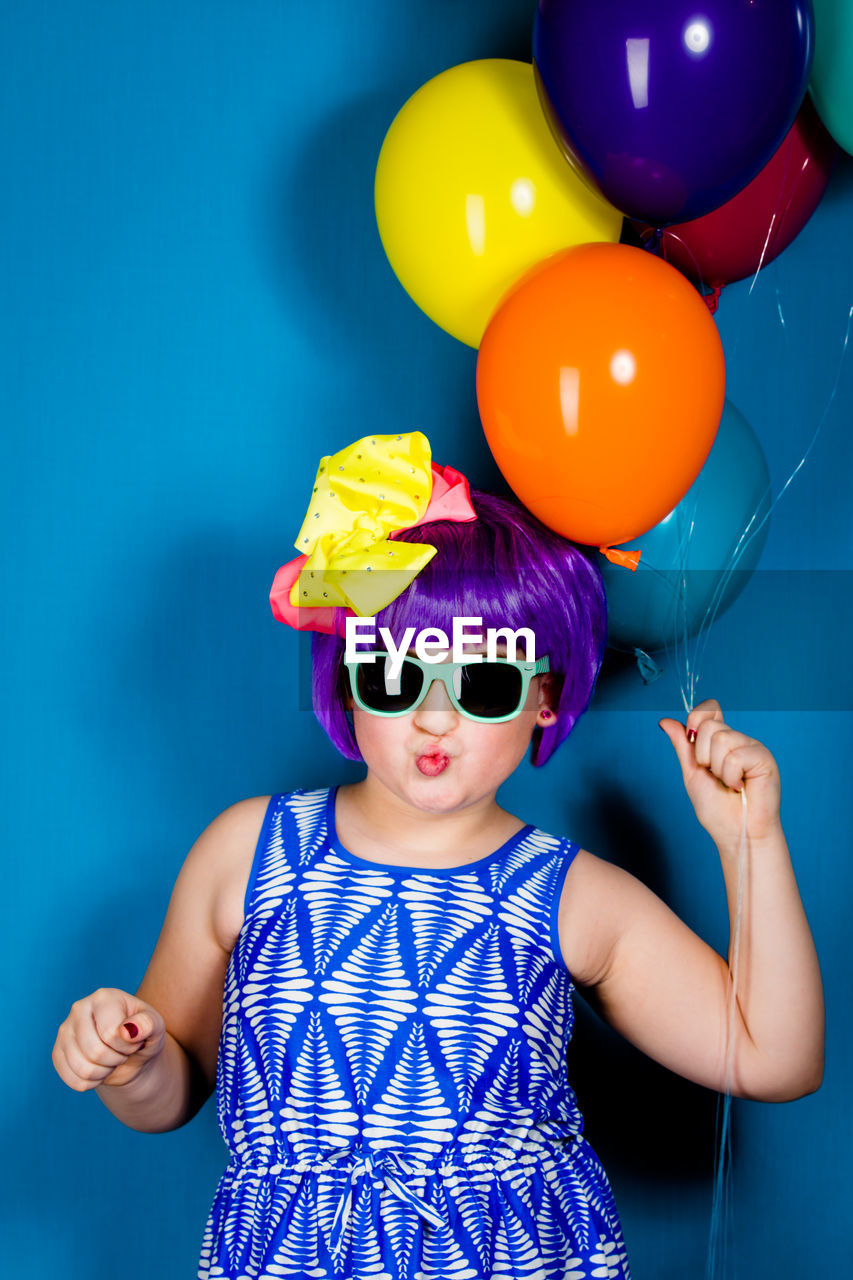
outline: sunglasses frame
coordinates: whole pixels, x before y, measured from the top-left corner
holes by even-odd
[[[368,714],[383,718],[396,718],[413,713],[426,698],[433,681],[437,679],[443,683],[449,699],[456,711],[465,718],[478,723],[493,724],[503,723],[515,718],[521,713],[527,698],[530,682],[533,677],[551,671],[548,654],[533,662],[496,656],[495,661],[502,664],[514,666],[520,671],[522,683],[517,709],[507,715],[495,717],[476,715],[467,711],[460,705],[452,685],[456,670],[477,661],[470,657],[461,661],[428,662],[407,654],[404,661],[414,663],[429,678],[425,679],[420,693],[411,705],[399,711],[378,711],[366,705],[357,691],[357,673],[363,662],[343,660],[348,672],[350,690],[355,703]],[[371,650],[375,657],[382,660],[393,656],[384,650]]]

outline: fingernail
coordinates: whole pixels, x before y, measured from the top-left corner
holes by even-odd
[[[139,1033],[137,1025],[130,1022],[128,1022],[123,1025],[128,1032],[131,1038],[135,1038]]]
[[[690,729],[687,733],[687,739],[691,744],[695,742],[697,734],[696,729]]]

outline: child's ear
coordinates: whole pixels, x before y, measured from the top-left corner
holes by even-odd
[[[554,673],[545,673],[540,679],[539,685],[538,698],[537,727],[549,727],[555,725],[557,718],[557,708],[559,701],[561,682],[556,679]]]

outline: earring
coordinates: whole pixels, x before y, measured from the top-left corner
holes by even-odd
[[[550,710],[546,708],[541,713],[543,720],[551,720],[553,715],[553,714]]]

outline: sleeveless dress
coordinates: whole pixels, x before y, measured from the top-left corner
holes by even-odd
[[[198,1280],[338,1277],[356,1280],[630,1280],[621,1227],[606,1173],[582,1133],[583,1121],[567,1079],[566,1050],[573,1024],[571,976],[560,956],[557,914],[561,888],[578,846],[528,825],[492,854],[460,867],[425,870],[375,863],[348,852],[337,839],[334,812],[336,788],[278,794],[269,803],[246,892],[245,920],[227,969],[217,1075],[217,1120],[232,1157],[217,1187],[202,1241]]]

